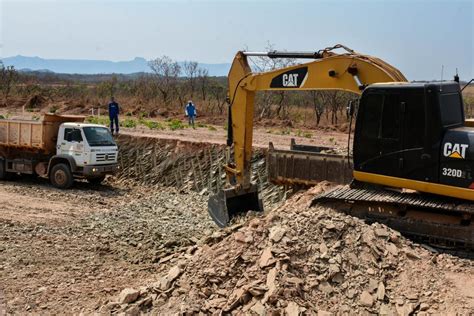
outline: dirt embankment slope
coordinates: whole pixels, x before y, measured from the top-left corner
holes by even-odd
[[[127,311],[133,313],[143,310],[155,313],[218,314],[222,313],[267,315],[272,314],[287,315],[316,314],[320,315],[378,313],[384,315],[471,314],[474,310],[473,281],[470,276],[474,267],[472,261],[434,253],[414,244],[396,232],[380,224],[369,225],[359,220],[324,207],[310,207],[310,200],[321,188],[315,188],[308,192],[295,195],[280,207],[259,218],[251,218],[227,230],[215,233],[212,240],[197,247],[191,247],[185,254],[173,257],[174,266],[154,283],[140,289],[127,289],[102,307],[101,311]]]

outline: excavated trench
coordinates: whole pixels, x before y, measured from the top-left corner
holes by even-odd
[[[116,139],[120,149],[119,162],[122,169],[118,175],[119,181],[125,181],[132,180],[145,185],[158,185],[175,188],[184,192],[195,191],[202,195],[206,195],[214,193],[224,185],[226,179],[222,166],[225,159],[225,146],[216,144],[165,139],[150,137],[139,137],[127,135],[121,135]],[[261,197],[267,207],[286,199],[286,192],[283,187],[274,185],[268,181],[268,177],[266,165],[266,150],[255,148],[252,161],[252,180],[259,185]]]

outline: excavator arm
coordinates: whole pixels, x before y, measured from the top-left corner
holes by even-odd
[[[375,83],[390,82],[406,82],[407,80],[396,68],[377,58],[359,54],[340,44],[317,52],[270,52],[256,53],[240,51],[236,54],[229,73],[228,79],[229,115],[227,145],[230,159],[230,149],[233,149],[233,160],[229,159],[224,167],[228,178],[228,187],[209,199],[209,214],[219,226],[226,226],[233,216],[241,212],[263,210],[261,202],[258,197],[258,189],[251,181],[251,172],[250,165],[252,153],[252,145],[255,93],[259,91],[272,90],[327,90],[334,89],[348,91],[360,94],[367,85]],[[260,73],[253,73],[248,62],[248,56],[266,56],[270,58],[287,58],[310,59],[313,61]],[[332,50],[340,48],[345,49],[346,53],[338,54]]]

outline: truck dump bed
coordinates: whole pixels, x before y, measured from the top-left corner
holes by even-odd
[[[64,116],[45,114],[42,120],[38,121],[32,120],[0,119],[0,149],[11,149],[15,148],[41,152],[47,154],[55,152],[58,130],[60,125],[65,122],[84,122],[84,116]]]

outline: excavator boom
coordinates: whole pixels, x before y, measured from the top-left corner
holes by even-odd
[[[259,91],[272,90],[327,90],[334,89],[353,92],[359,95],[367,85],[383,82],[407,82],[406,78],[396,68],[377,58],[357,53],[342,45],[338,45],[313,52],[238,52],[233,61],[228,77],[229,118],[228,127],[228,161],[224,167],[227,175],[228,186],[216,195],[211,197],[208,204],[210,215],[219,226],[225,226],[237,214],[251,210],[256,211],[262,211],[262,204],[258,197],[258,187],[251,183],[250,163],[252,155],[252,143],[255,93]],[[266,56],[270,58],[288,58],[311,59],[312,61],[266,72],[258,73],[253,73],[248,62],[248,56]],[[345,53],[335,53],[335,49],[344,49]],[[233,151],[233,160],[230,156]]]

